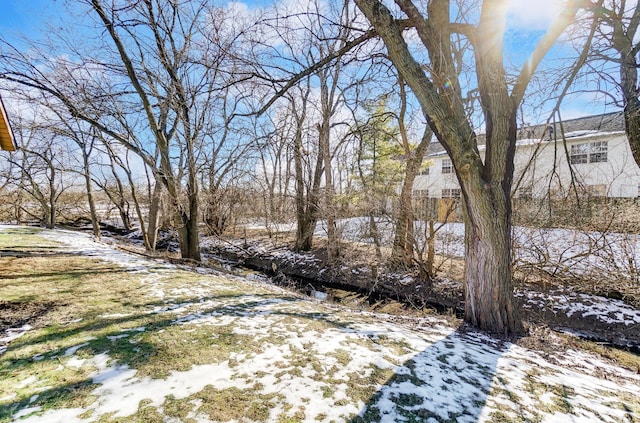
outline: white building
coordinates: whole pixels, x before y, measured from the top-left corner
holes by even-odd
[[[517,198],[562,198],[576,191],[581,195],[630,198],[640,196],[640,169],[634,161],[624,130],[622,114],[618,112],[610,114],[577,119],[563,122],[564,138],[560,130],[560,125],[525,128],[520,131],[524,136],[517,141],[513,187],[513,196]],[[437,142],[425,159],[429,165],[416,179],[414,185],[414,198],[460,198],[460,188],[450,158]],[[484,146],[479,146],[480,154],[484,156]]]

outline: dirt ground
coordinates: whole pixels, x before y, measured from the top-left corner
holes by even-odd
[[[56,305],[52,303],[22,302],[0,301],[0,328],[17,328],[28,324],[31,325],[36,325],[41,321],[46,320],[46,314]]]

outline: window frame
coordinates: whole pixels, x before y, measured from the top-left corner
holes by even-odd
[[[608,160],[608,141],[598,141],[590,143],[589,163],[606,163]]]
[[[441,198],[458,199],[462,198],[461,197],[461,189],[459,188],[443,188],[441,192]]]
[[[454,173],[454,170],[452,162],[450,158],[446,158],[448,159],[443,159],[441,163],[441,173],[444,174],[449,174]]]
[[[608,162],[608,141],[593,141],[584,143],[574,144],[570,145],[569,160],[571,165],[595,163],[604,163]]]

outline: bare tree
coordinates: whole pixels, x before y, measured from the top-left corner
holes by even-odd
[[[27,198],[21,210],[32,217],[38,218],[43,226],[54,229],[58,213],[58,201],[61,195],[68,187],[63,176],[65,164],[67,160],[64,153],[65,148],[56,142],[59,135],[31,122],[23,120],[14,120],[13,128],[20,146],[19,152],[8,157],[10,163],[20,170],[20,184],[19,189],[24,191],[28,196],[40,206],[40,216],[35,214]]]
[[[317,151],[315,155],[315,161],[309,150],[304,147],[305,131],[305,125],[307,125],[307,112],[310,90],[307,78],[307,85],[299,88],[300,96],[295,100],[290,96],[291,113],[294,119],[295,129],[293,140],[293,150],[295,185],[295,196],[297,227],[295,244],[294,249],[301,251],[306,251],[312,249],[313,237],[319,215],[320,201],[320,190],[324,156]]]
[[[413,264],[414,258],[413,248],[415,243],[414,236],[412,193],[414,181],[419,171],[425,154],[430,144],[433,133],[430,127],[426,127],[419,143],[414,147],[409,141],[406,126],[407,97],[404,82],[400,77],[399,81],[401,106],[398,118],[399,133],[401,138],[404,155],[406,159],[406,168],[404,180],[402,184],[397,211],[395,234],[392,251],[392,261],[408,266]]]
[[[88,17],[97,28],[97,37],[85,38],[87,42],[69,41],[70,37],[57,28],[50,39],[64,45],[66,56],[51,58],[50,51],[56,51],[57,45],[43,48],[37,43],[31,43],[33,49],[27,54],[5,43],[3,47],[4,71],[0,73],[4,79],[31,87],[56,97],[72,116],[90,123],[112,141],[123,145],[141,157],[166,190],[175,213],[174,223],[178,232],[182,257],[200,260],[198,224],[200,220],[199,160],[205,160],[204,149],[211,147],[210,139],[217,135],[211,126],[228,124],[216,115],[222,100],[229,99],[228,88],[242,75],[235,71],[242,28],[235,19],[224,10],[213,8],[207,1],[191,2],[168,2],[148,0],[138,2],[86,0],[82,4],[91,12]],[[229,151],[217,144],[216,150],[225,155]],[[33,64],[34,54],[39,56],[39,67]],[[221,160],[212,160],[216,166]]]
[[[97,135],[95,129],[83,122],[74,120],[62,114],[64,111],[50,104],[46,108],[57,118],[55,122],[50,122],[49,130],[69,140],[77,145],[80,154],[81,164],[79,172],[82,176],[84,181],[87,200],[89,207],[93,233],[95,239],[100,239],[101,235],[100,225],[93,188],[92,173],[92,158],[97,142]]]
[[[410,49],[398,20],[382,2],[377,0],[355,0],[357,4],[386,46],[390,59],[417,98],[432,130],[447,151],[452,160],[464,197],[466,262],[465,271],[465,321],[486,330],[502,333],[523,331],[513,297],[511,266],[511,194],[517,126],[516,119],[518,108],[532,74],[550,47],[572,21],[577,9],[577,3],[570,2],[540,41],[514,84],[510,86],[504,65],[502,42],[505,29],[506,1],[486,0],[482,2],[477,24],[452,21],[450,0],[429,0],[424,8],[410,0],[394,1],[414,27],[427,57],[417,57],[416,49]],[[486,152],[484,161],[480,155],[471,119],[465,111],[462,87],[459,80],[451,38],[453,33],[460,33],[469,39],[474,51],[477,86],[486,128]]]

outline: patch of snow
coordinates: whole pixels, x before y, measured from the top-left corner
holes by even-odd
[[[313,290],[311,292],[311,296],[316,299],[321,301],[325,301],[328,299],[328,295],[326,292],[322,292]]]
[[[13,415],[13,419],[14,421],[20,419],[21,419],[25,416],[28,416],[32,414],[40,411],[42,407],[38,406],[34,407],[29,407],[22,409]],[[29,419],[25,419],[22,421],[29,421]],[[44,420],[39,420],[42,421]]]
[[[37,377],[32,375],[19,383],[16,387],[17,389],[21,389],[27,386],[35,383],[38,379]]]
[[[80,344],[66,349],[63,355],[65,357],[70,356],[74,354],[80,349],[90,344],[87,342]]]
[[[550,310],[556,313],[563,312],[569,317],[575,316],[584,317],[592,316],[605,323],[616,324],[622,323],[627,326],[635,324],[640,324],[640,311],[622,301],[593,295],[575,293],[567,290],[553,290],[548,293],[526,290],[516,292],[516,296],[526,297],[526,302],[523,307],[530,309],[540,309]]]

